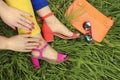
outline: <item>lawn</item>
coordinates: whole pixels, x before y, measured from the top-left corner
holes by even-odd
[[[81,33],[81,38],[77,39],[69,40],[64,40],[60,38],[56,37],[54,42],[50,43],[49,44],[59,52],[67,53],[70,57],[70,60],[64,63],[58,64],[52,64],[42,60],[41,63],[41,68],[37,70],[33,68],[33,67],[30,60],[30,53],[23,53],[6,50],[0,50],[0,80],[120,80],[120,4],[120,0],[87,0],[95,7],[100,11],[107,16],[111,15],[114,19],[115,23],[110,30],[103,41],[104,42],[98,43],[97,42],[91,43],[87,43],[84,39],[82,34]],[[51,8],[55,13],[59,20],[64,24],[72,31],[79,32],[73,28],[67,21],[64,16],[63,16],[67,8],[73,0],[48,0],[49,4]],[[0,22],[0,35],[3,35],[8,37],[18,34],[6,25],[1,21]]]

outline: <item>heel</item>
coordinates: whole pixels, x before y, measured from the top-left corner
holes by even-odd
[[[50,42],[54,41],[54,34],[48,26],[45,21],[44,21],[42,25],[42,30],[43,38],[44,38],[46,42]]]
[[[41,68],[40,67],[39,59],[32,57],[31,56],[31,61],[35,69]]]
[[[44,35],[43,36],[46,42],[53,42],[54,40],[54,36],[51,34],[47,33],[43,33]]]

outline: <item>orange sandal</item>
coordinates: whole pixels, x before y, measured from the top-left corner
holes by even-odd
[[[42,21],[41,20],[43,21],[42,27],[42,31],[44,39],[48,42],[50,42],[54,41],[54,35],[58,36],[59,37],[64,39],[68,39],[79,38],[79,36],[75,33],[74,32],[72,36],[66,36],[62,34],[54,32],[50,29],[45,20],[45,18],[47,18],[55,13],[52,12],[50,13],[43,17],[38,19],[38,21]]]

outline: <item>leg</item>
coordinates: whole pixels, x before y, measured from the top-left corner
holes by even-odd
[[[67,29],[67,27],[62,24],[54,15],[52,15],[46,18],[45,19],[46,22],[50,29],[54,32],[56,32],[62,34],[66,36],[72,36],[73,35],[73,31],[72,33],[71,31]],[[34,10],[35,10],[40,17],[43,17],[52,12],[48,5],[47,1],[45,0],[31,0],[33,5]],[[79,34],[76,35],[79,36]]]
[[[35,17],[31,3],[31,1],[29,0],[16,0],[18,1],[14,0],[6,0],[7,4],[18,9],[29,13],[33,15],[33,18],[30,18],[31,22],[32,20],[34,24],[34,29],[30,32],[31,36],[36,36],[34,37],[40,38],[41,43],[40,46],[37,47],[37,49],[41,49],[46,43],[44,39],[42,37],[40,33],[40,30],[39,25],[38,25],[36,20]],[[57,58],[57,54],[58,54],[53,48],[48,45],[48,47],[43,51],[41,52],[43,53],[42,57],[48,58],[54,60],[58,59]],[[39,58],[40,54],[40,53],[33,50],[32,54],[34,58]],[[19,34],[28,34],[28,32],[24,30],[20,29],[18,29]],[[24,5],[21,5],[22,4]]]

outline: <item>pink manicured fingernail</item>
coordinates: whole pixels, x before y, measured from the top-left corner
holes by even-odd
[[[32,22],[32,25],[34,25],[34,22]]]
[[[32,31],[32,28],[29,28],[30,31]]]
[[[31,18],[34,18],[32,17],[34,16],[30,15]]]
[[[16,27],[12,27],[12,28],[15,32],[16,28]]]
[[[34,29],[34,26],[30,27],[33,29]]]

